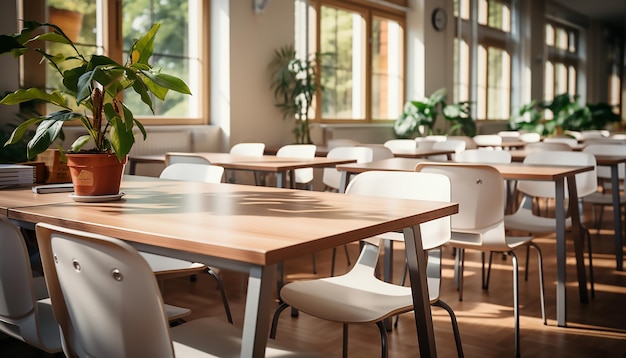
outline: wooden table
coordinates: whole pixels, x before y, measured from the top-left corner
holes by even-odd
[[[593,166],[579,166],[575,167],[561,166],[526,165],[518,163],[511,164],[489,164],[497,169],[506,180],[529,180],[554,181],[556,190],[555,203],[555,208],[564,207],[565,199],[565,180],[567,180],[568,194],[570,199],[568,209],[564,210],[556,210],[556,219],[557,225],[556,230],[557,274],[557,322],[558,326],[566,326],[566,244],[565,240],[566,228],[565,224],[566,210],[569,210],[572,221],[573,232],[580,300],[585,303],[589,302],[586,281],[586,273],[584,263],[582,237],[582,227],[580,223],[580,219],[577,196],[575,174],[593,170]],[[348,173],[355,174],[372,170],[388,170],[413,171],[418,163],[425,160],[402,158],[393,158],[369,163],[357,163],[338,165],[337,170],[342,172],[342,185],[345,191],[348,179]]]
[[[333,167],[338,164],[342,164],[355,162],[355,159],[345,159],[318,157],[306,159],[307,158],[289,158],[265,155],[257,157],[235,155],[227,153],[198,152],[194,153],[182,153],[172,152],[166,154],[166,163],[169,163],[172,156],[200,157],[205,159],[212,164],[224,167],[225,169],[255,171],[275,173],[277,177],[276,187],[282,188],[285,187],[286,182],[285,178],[288,172],[290,175],[290,183],[295,184],[295,174],[294,170],[305,168],[316,168]]]
[[[413,150],[393,150],[394,157],[403,158],[426,158],[432,156],[442,155],[446,155],[448,160],[452,160],[452,155],[455,154],[455,150],[446,150],[428,149],[424,149],[416,148]]]
[[[614,226],[614,243],[616,258],[616,270],[623,271],[623,246],[622,231],[621,210],[620,195],[619,190],[612,190],[613,228]],[[602,155],[594,154],[598,166],[605,166],[610,167],[611,173],[611,182],[612,188],[619,188],[619,173],[618,166],[621,164],[626,166],[626,156],[610,155]],[[523,162],[529,152],[525,150],[518,150],[514,151],[511,151],[512,157],[512,161],[517,162]]]
[[[78,203],[71,200],[66,193],[37,195],[28,189],[0,190],[0,207],[8,218],[29,225],[42,222],[123,239],[143,251],[157,253],[245,272],[249,275],[243,329],[241,357],[262,357],[267,342],[270,312],[276,282],[274,278],[277,264],[286,260],[391,231],[404,230],[413,296],[417,334],[421,357],[436,356],[436,350],[426,275],[426,259],[422,247],[419,224],[458,212],[458,205],[450,203],[374,198],[323,192],[240,185],[182,182],[135,176],[125,176],[121,187],[126,194],[121,201],[97,203]]]

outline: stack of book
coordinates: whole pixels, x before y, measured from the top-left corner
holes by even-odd
[[[32,186],[35,180],[35,167],[27,165],[11,164],[0,164],[0,189],[11,187],[22,186]]]

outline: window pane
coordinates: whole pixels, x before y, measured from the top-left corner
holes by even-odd
[[[506,32],[510,31],[510,11],[509,7],[501,3],[491,0],[488,4],[488,26],[494,28],[499,29]]]
[[[488,108],[487,119],[508,119],[510,103],[510,57],[508,53],[501,49],[490,47],[488,50],[489,61],[488,66],[488,89],[487,94]]]
[[[573,66],[569,66],[568,69],[568,91],[571,95],[575,95],[577,93],[577,89],[576,82],[577,84],[576,77],[576,70]]]
[[[155,40],[153,57],[151,61],[153,67],[162,69],[166,73],[180,78],[190,85],[193,95],[198,92],[198,87],[193,85],[197,79],[197,71],[191,71],[199,68],[199,61],[197,55],[193,51],[190,35],[194,33],[192,25],[195,21],[190,21],[189,0],[170,0],[166,1],[148,0],[123,0],[123,21],[122,30],[125,56],[135,40],[144,35],[154,23],[162,23]],[[154,115],[161,116],[194,116],[199,112],[197,103],[192,103],[192,96],[182,95],[170,90],[164,102],[153,97]],[[135,115],[153,115],[148,107],[136,96],[128,96],[124,103],[132,109]],[[191,73],[195,73],[195,78],[192,78]]]
[[[487,84],[487,76],[488,72],[487,63],[487,49],[483,46],[479,46],[478,50],[477,61],[478,61],[477,66],[478,75],[477,82],[477,95],[476,97],[477,101],[476,105],[477,111],[477,119],[487,119],[487,100],[486,96]]]
[[[545,96],[544,100],[549,101],[553,99],[555,95],[555,90],[554,69],[554,65],[552,62],[548,61],[545,66],[545,80],[544,82],[545,86],[544,90]]]
[[[546,33],[546,45],[550,46],[554,46],[554,41],[555,35],[554,28],[551,24],[547,24],[546,27],[545,31]]]
[[[363,17],[357,13],[341,9],[325,6],[321,7],[320,38],[322,58],[321,82],[324,89],[322,93],[322,118],[351,119],[364,119],[365,90],[363,80],[364,76],[365,48],[365,26]]]
[[[568,76],[567,75],[567,69],[565,65],[561,63],[556,63],[554,73],[555,87],[556,95],[567,93],[568,88],[567,85]]]
[[[467,41],[455,39],[454,63],[455,75],[455,102],[465,101],[469,101],[470,75],[470,61],[469,46]]]
[[[398,117],[402,108],[402,88],[403,84],[402,63],[403,54],[402,52],[403,30],[397,22],[386,19],[374,17],[372,25],[372,108],[372,119],[394,119]]]
[[[556,31],[556,44],[555,42],[556,47],[563,50],[567,50],[568,48],[568,35],[566,31],[562,28],[557,28]]]

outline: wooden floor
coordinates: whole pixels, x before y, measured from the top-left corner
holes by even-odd
[[[548,325],[543,325],[540,312],[536,257],[532,250],[528,282],[523,280],[525,257],[524,250],[517,253],[520,261],[521,351],[523,357],[626,357],[626,271],[615,271],[613,230],[607,229],[598,234],[593,230],[596,295],[587,305],[579,302],[572,243],[568,239],[567,276],[568,328],[557,327],[555,319],[555,283],[556,279],[554,234],[535,239],[543,250],[544,258]],[[481,289],[480,253],[470,252],[466,253],[466,266],[464,298],[461,303],[452,280],[453,262],[452,252],[448,247],[444,253],[444,266],[441,299],[453,307],[458,319],[465,357],[514,357],[511,259],[499,255],[495,258],[489,291]],[[303,314],[296,318],[291,317],[288,310],[283,313],[279,322],[277,340],[293,343],[305,349],[341,357],[341,324],[323,321]],[[166,282],[164,296],[166,302],[191,308],[192,314],[189,319],[206,316],[216,316],[226,320],[214,282],[208,275],[202,275],[193,283],[187,277]],[[419,355],[414,320],[411,313],[401,315],[398,328],[390,332],[390,357],[414,357]],[[377,327],[373,325],[351,325],[349,339],[349,357],[379,357],[380,343]],[[222,270],[236,325],[242,325],[246,283],[244,274]],[[442,309],[434,307],[433,312],[438,356],[443,357],[457,357],[451,330],[449,316]],[[39,353],[12,339],[0,339],[0,357],[38,357]],[[285,264],[287,275],[310,276],[312,269],[310,256],[291,260]],[[328,275],[330,270],[330,250],[316,254],[319,275]],[[403,247],[398,244],[395,248],[395,281],[399,282],[403,258]],[[338,255],[337,268],[341,271],[347,270],[345,255]],[[358,244],[351,244],[349,248],[353,261],[358,253]],[[610,212],[606,212],[605,227],[610,228]]]

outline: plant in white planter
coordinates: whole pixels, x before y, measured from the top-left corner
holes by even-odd
[[[153,107],[152,95],[163,102],[169,90],[191,95],[189,88],[181,79],[161,72],[150,65],[149,60],[153,53],[154,39],[160,25],[156,24],[142,37],[133,44],[126,62],[121,64],[106,56],[93,54],[89,56],[82,54],[71,39],[65,34],[61,28],[53,24],[25,21],[22,33],[0,35],[0,54],[11,53],[17,57],[30,52],[36,52],[41,56],[42,62],[47,62],[62,78],[62,87],[49,91],[39,88],[20,89],[5,96],[0,103],[10,105],[33,101],[41,101],[60,107],[58,111],[27,119],[16,128],[5,145],[19,142],[31,126],[37,127],[27,146],[27,157],[32,158],[49,148],[62,133],[63,125],[71,121],[80,121],[87,132],[72,144],[70,153],[87,152],[104,154],[108,157],[114,157],[118,162],[123,163],[135,142],[134,131],[135,126],[140,130],[145,140],[146,134],[144,127],[133,115],[132,111],[122,101],[122,93],[137,95],[152,111]],[[46,48],[36,47],[39,41],[64,44],[69,53],[48,53]],[[77,182],[73,180],[76,192],[80,191]]]

